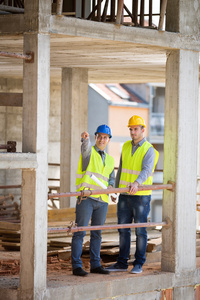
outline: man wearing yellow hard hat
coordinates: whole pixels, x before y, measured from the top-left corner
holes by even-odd
[[[138,186],[143,184],[147,185],[151,185],[153,181],[153,172],[159,157],[159,153],[154,148],[146,139],[144,136],[146,126],[144,120],[140,116],[134,115],[129,119],[128,126],[130,132],[131,140],[124,143],[122,150],[118,172],[116,178],[116,182],[115,186],[122,188],[129,186],[130,188],[129,193],[120,194],[117,208],[118,224],[126,224],[130,223],[134,220],[135,223],[143,223],[147,222],[147,217],[150,211],[151,190],[145,191],[138,191]],[[131,228],[126,228],[124,229],[119,229],[120,245],[119,244],[120,249],[119,256],[115,264],[107,268],[110,271],[128,271],[128,261],[130,252],[131,238]],[[147,244],[147,232],[146,228],[136,228],[136,245],[135,258],[131,272],[134,274],[142,272],[142,267],[145,262],[146,258],[145,256]]]

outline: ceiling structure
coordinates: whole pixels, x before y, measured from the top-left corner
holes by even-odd
[[[166,51],[162,49],[151,49],[129,43],[95,39],[66,36],[59,37],[52,34],[51,39],[50,59],[51,69],[51,76],[60,80],[61,72],[61,68],[66,67],[75,68],[85,68],[89,69],[89,83],[118,82],[163,82],[165,79],[165,69]],[[12,78],[11,77],[17,78],[23,76],[23,60],[15,58],[5,57],[0,57],[0,77]],[[19,36],[5,36],[0,38],[0,51],[19,53],[23,53],[23,35]]]
[[[51,78],[61,81],[61,70],[63,67],[76,68],[88,68],[88,73],[89,83],[106,83],[110,82],[129,83],[160,82],[165,82],[165,70],[167,51],[171,49],[180,49],[181,47],[190,48],[190,38],[186,43],[181,35],[168,32],[159,32],[154,29],[132,28],[110,24],[105,24],[63,17],[59,19],[51,15],[51,26],[49,31],[51,35],[50,44],[50,62]],[[23,78],[23,63],[22,59],[4,57],[0,56],[0,77],[7,78]],[[23,53],[23,34],[19,33],[15,35],[6,34],[1,35],[0,44],[0,51]],[[192,47],[196,47],[199,52],[200,47],[199,41],[194,41],[191,36]],[[20,26],[21,31],[24,29],[20,22]]]

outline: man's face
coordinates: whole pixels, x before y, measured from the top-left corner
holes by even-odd
[[[100,133],[98,133],[95,135],[96,145],[99,149],[103,151],[107,145],[109,143],[110,139],[108,134]]]
[[[137,126],[131,126],[129,127],[130,133],[130,135],[132,139],[135,144],[142,140],[144,136],[144,128],[140,128],[142,127],[139,125],[135,125]]]

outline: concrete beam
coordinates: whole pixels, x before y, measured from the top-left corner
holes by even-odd
[[[88,72],[86,69],[76,68],[71,69],[69,68],[63,68],[62,73],[62,80],[61,103],[61,141],[60,164],[60,192],[76,191],[75,183],[77,169],[80,153],[80,135],[82,131],[87,130],[88,100]],[[75,197],[70,200],[69,198],[62,198],[60,202],[62,208],[75,206],[76,197]]]
[[[49,15],[42,19],[42,24],[39,29],[42,33],[43,32],[61,35],[80,36],[92,38],[128,42],[136,44],[153,46],[154,47],[160,47],[166,49],[180,49],[200,51],[200,42],[198,36],[198,22],[193,22],[193,31],[189,33],[181,32],[173,24],[167,27],[167,31],[161,31],[135,27],[130,27],[119,25],[84,20],[70,17],[51,15],[49,10]],[[33,32],[38,25],[38,16],[36,16],[37,22],[34,23],[24,15],[9,15],[5,16],[0,16],[0,34],[21,34],[25,32],[29,29]],[[174,18],[174,14],[169,11],[167,15],[173,17],[173,21],[179,18]],[[193,9],[195,16],[198,16],[198,10]],[[192,5],[193,2],[188,1],[188,5]],[[169,6],[170,0],[168,2],[167,9]],[[193,16],[189,19],[193,21]],[[32,10],[32,6],[30,6],[30,11]],[[185,28],[190,26],[186,24]],[[183,13],[184,19],[186,15]],[[172,22],[171,18],[168,22]],[[175,8],[171,9],[174,11]],[[26,6],[29,2],[28,0]]]
[[[36,169],[38,166],[37,158],[37,154],[33,153],[0,153],[0,169]]]
[[[22,107],[23,105],[23,93],[0,93],[0,106],[9,106]]]
[[[61,35],[79,36],[84,37],[99,39],[118,41],[126,42],[130,42],[134,44],[147,45],[151,47],[158,47],[166,49],[184,49],[189,50],[200,51],[200,41],[197,35],[187,35],[181,34],[177,32],[176,33],[164,31],[152,30],[143,28],[133,27],[129,27],[121,25],[109,24],[101,22],[95,22],[62,16],[58,16],[52,15],[50,18],[50,33],[55,33]]]
[[[0,15],[0,34],[23,34],[23,33],[25,30],[24,18],[24,14],[14,14],[10,15]]]
[[[23,92],[23,130],[22,151],[36,153],[38,166],[36,170],[22,170],[22,182],[21,221],[21,240],[20,259],[21,263],[20,270],[20,299],[42,299],[46,289],[46,274],[47,252],[47,204],[48,182],[48,137],[49,117],[50,63],[50,35],[33,33],[24,35],[24,52],[31,50],[35,53],[34,59],[34,63],[24,63]]]
[[[194,272],[196,267],[196,227],[195,229],[196,205],[197,160],[198,128],[198,83],[199,69],[198,65],[199,57],[199,53],[181,50],[179,51],[172,51],[168,53],[166,71],[165,117],[164,148],[164,182],[170,180],[176,182],[176,187],[175,192],[164,191],[163,206],[163,218],[169,217],[172,221],[172,227],[168,229],[163,228],[162,251],[162,270],[173,272],[180,274],[188,272]]]

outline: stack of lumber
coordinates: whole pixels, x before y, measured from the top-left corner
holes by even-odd
[[[0,245],[6,250],[20,250],[20,233],[21,225],[18,223],[13,223],[5,221],[0,221]]]
[[[60,259],[65,260],[71,258],[71,246],[72,234],[65,232],[57,232],[53,233],[48,233],[47,240],[47,253],[48,257],[56,256]],[[117,229],[111,230],[102,230],[102,237],[101,254],[102,260],[105,264],[109,264],[115,261],[119,253],[119,235]],[[20,224],[2,221],[0,223],[0,244],[7,250],[20,250]],[[61,227],[66,227],[70,225],[71,221],[75,222],[75,208],[71,208],[67,209],[57,209],[48,211],[48,228]],[[153,229],[148,229],[148,240],[146,257],[147,255],[147,262],[157,262],[161,260],[161,249],[162,243],[160,231]],[[110,205],[108,211],[106,222],[106,224],[117,224],[116,209],[116,205]],[[83,250],[83,258],[89,258],[89,247],[90,233],[88,230],[84,239]],[[130,263],[134,258],[135,249],[136,245],[136,240],[133,228],[131,239]],[[200,256],[200,240],[197,232],[197,256]]]
[[[11,194],[4,196],[0,196],[0,221],[10,221],[14,222],[15,221],[19,221],[20,219],[20,208],[17,202],[15,201],[14,200],[14,196]]]
[[[119,237],[117,228],[112,230],[103,230],[102,235],[101,254],[102,262],[105,266],[111,264],[116,261],[116,259],[119,254]],[[51,239],[48,234],[48,256],[52,256],[57,255],[61,259],[68,259],[71,255],[71,234],[65,237],[57,237],[61,233],[57,233],[57,236],[53,233]],[[75,220],[75,208],[68,208],[70,209],[49,210],[48,213],[49,227],[56,227],[61,226],[62,228],[62,223],[68,226],[70,222]],[[147,249],[147,256],[149,262],[154,262],[155,260],[160,261],[161,255],[161,232],[154,229],[148,229],[148,233],[149,239]],[[117,205],[109,205],[108,210],[107,216],[105,224],[117,224]],[[89,259],[89,239],[90,233],[88,230],[84,239],[83,250],[82,258]],[[136,240],[133,228],[132,232],[133,232],[132,236],[130,256],[130,262],[134,259],[134,255],[136,247]]]

